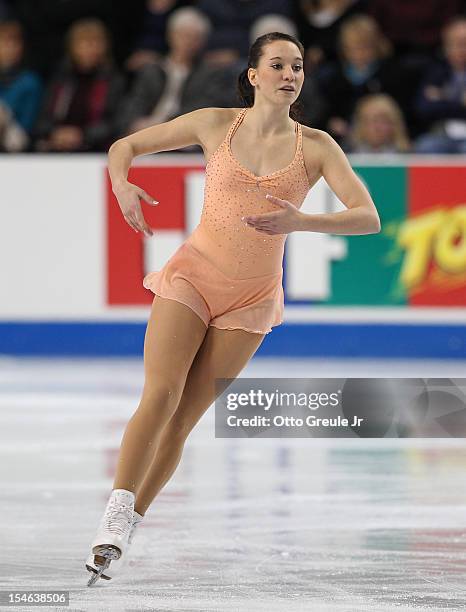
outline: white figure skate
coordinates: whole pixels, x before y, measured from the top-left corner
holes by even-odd
[[[133,492],[123,489],[113,489],[106,507],[104,515],[101,520],[97,534],[91,544],[92,554],[96,556],[104,559],[104,563],[96,562],[97,573],[91,570],[92,574],[88,582],[88,586],[93,585],[107,569],[112,561],[120,559],[127,548],[128,544],[129,534],[133,521],[135,496]],[[95,557],[93,561],[98,561]]]
[[[109,566],[101,573],[100,578],[108,580],[112,579],[121,569],[124,563],[124,558],[120,557],[121,558],[113,560]],[[137,525],[143,520],[144,516],[139,514],[137,511],[134,511],[134,519],[129,533],[127,549],[125,555],[126,558],[133,540]],[[95,562],[93,553],[91,551],[86,561],[86,568],[91,572],[98,573],[100,566]]]

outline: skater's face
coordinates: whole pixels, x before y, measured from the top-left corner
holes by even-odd
[[[265,97],[274,104],[291,105],[298,97],[304,81],[303,60],[299,49],[292,41],[276,40],[264,46],[256,69],[250,67],[248,74],[251,83],[255,88],[255,96],[260,95]],[[291,87],[293,91],[282,91],[282,87]]]

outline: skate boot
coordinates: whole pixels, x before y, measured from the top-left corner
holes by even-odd
[[[92,571],[92,575],[88,582],[88,586],[93,585],[107,569],[113,560],[118,560],[124,553],[128,544],[129,533],[133,520],[135,496],[133,492],[123,489],[113,489],[106,507],[104,515],[101,520],[97,534],[92,542],[91,547],[97,569],[97,573]]]
[[[109,580],[115,576],[124,564],[124,557],[119,559],[113,560],[108,568],[101,573],[100,577],[103,579]],[[137,525],[143,520],[144,516],[139,514],[137,511],[134,511],[134,519],[129,534],[128,543],[125,555],[126,559],[135,534]],[[88,571],[98,573],[99,569],[99,565],[94,562],[94,555],[91,551],[86,561],[86,567]]]

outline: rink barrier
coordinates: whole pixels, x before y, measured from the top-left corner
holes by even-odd
[[[450,359],[466,359],[466,325],[430,324],[417,325],[384,323],[380,324],[328,323],[287,323],[276,327],[266,337],[255,355],[262,357],[326,357],[339,358]],[[0,326],[0,355],[6,356],[115,357],[142,357],[146,324],[126,322],[35,322],[1,321]]]

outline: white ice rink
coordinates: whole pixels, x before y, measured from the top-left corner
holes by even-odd
[[[0,543],[0,590],[70,591],[70,606],[54,610],[126,610],[228,612],[328,612],[466,610],[466,447],[464,439],[215,439],[213,405],[189,437],[178,469],[149,509],[132,546],[125,570],[112,581],[102,581],[89,589],[84,564],[112,486],[116,458],[125,425],[138,404],[143,381],[143,360],[28,359],[4,358],[0,360]],[[255,358],[243,372],[242,377],[465,377],[465,362],[285,360]],[[0,606],[4,610],[36,608]]]

